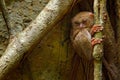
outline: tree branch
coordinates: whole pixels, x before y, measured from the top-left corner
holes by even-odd
[[[15,66],[19,63],[25,53],[26,52],[33,48],[33,46],[34,46],[42,39],[45,34],[49,33],[49,31],[53,28],[55,24],[59,22],[60,18],[61,20],[63,16],[67,13],[69,8],[71,8],[72,3],[73,5],[74,0],[50,0],[46,7],[45,7],[37,17],[27,28],[11,41],[11,42],[8,46],[4,54],[0,59],[0,80],[2,80],[2,79],[5,75],[6,74]]]
[[[94,80],[102,80],[102,63],[103,49],[103,43],[99,43],[101,44],[96,44],[93,49],[94,64]],[[106,8],[106,0],[95,0],[94,3],[94,8],[95,20],[95,24],[102,26],[104,26],[104,19],[102,18],[103,14],[103,11],[101,11],[105,8],[104,7]],[[103,35],[102,31],[99,32],[94,35],[95,39],[96,38],[102,39]]]
[[[97,6],[99,5],[98,10],[99,10],[99,14],[97,14],[99,18],[98,20],[100,21],[98,22],[101,26],[105,27],[104,28],[103,32],[105,36],[104,43],[104,50],[105,48],[104,53],[104,57],[103,54],[98,55],[100,54],[96,54],[101,57],[103,56],[103,59],[102,58],[101,58],[97,59],[99,60],[98,62],[96,61],[95,60],[94,64],[96,71],[94,70],[96,72],[93,74],[97,77],[96,78],[95,80],[99,80],[97,79],[101,80],[102,76],[101,78],[100,75],[103,75],[102,74],[101,70],[102,66],[102,62],[103,61],[103,65],[104,65],[106,70],[108,71],[107,74],[109,77],[109,79],[116,80],[117,78],[117,69],[115,65],[115,62],[114,62],[116,54],[116,49],[115,51],[116,47],[115,38],[113,29],[112,28],[112,27],[108,14],[106,7],[106,0],[100,0],[99,4]],[[96,73],[99,73],[99,70],[101,74],[97,74],[99,75],[99,76],[96,75],[94,74]],[[103,60],[101,62],[101,59]],[[93,55],[94,57],[94,52]],[[95,21],[97,21],[96,19]],[[96,35],[98,35],[97,33]],[[102,46],[101,48],[103,48]],[[107,62],[107,66],[106,64]],[[95,48],[94,49],[95,51]],[[103,50],[102,51],[103,53]]]

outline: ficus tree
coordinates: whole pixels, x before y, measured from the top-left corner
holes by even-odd
[[[120,29],[119,20],[120,18],[119,13],[120,1],[118,0],[82,0],[42,0],[47,2],[43,4],[41,0],[18,0],[20,1],[12,0],[8,0],[10,1],[4,0],[0,0],[0,8],[1,14],[0,21],[1,19],[0,32],[0,55],[1,53],[0,62],[0,80],[15,80],[13,79],[24,80],[67,80],[100,80],[104,79],[105,80],[110,80],[114,79],[118,80],[120,79],[119,74],[120,65],[119,56],[120,55],[119,51],[120,39],[119,41]],[[74,15],[82,11],[89,11],[94,13],[95,20],[94,24],[100,24],[104,27],[103,32],[102,32],[95,34],[95,37],[99,37],[102,38],[103,34],[105,37],[103,43],[99,45],[96,45],[93,50],[93,55],[94,59],[92,63],[89,63],[85,61],[80,59],[80,57],[76,57],[75,52],[72,47],[71,44],[69,37],[70,33],[71,20]],[[112,75],[108,72],[109,68],[114,68],[110,65],[108,65],[110,60],[116,67],[117,65],[117,71],[116,76]],[[99,48],[103,49],[103,54],[99,54]],[[107,57],[108,63],[102,61],[104,56],[105,56],[105,60]],[[32,15],[37,15],[35,14],[39,15],[31,19]],[[44,7],[45,8],[36,9],[40,6]],[[32,11],[30,12],[26,12],[27,10]],[[105,68],[106,64],[109,67]],[[41,6],[45,4],[45,7]],[[22,16],[22,19],[18,19],[21,18]],[[7,3],[7,5],[4,4]]]

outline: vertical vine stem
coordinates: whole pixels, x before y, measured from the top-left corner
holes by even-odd
[[[101,44],[96,44],[93,49],[94,64],[94,80],[102,80],[102,64],[103,50],[103,43],[99,43]],[[106,0],[94,0],[94,9],[95,21],[95,25],[100,25],[100,27],[104,27],[104,22],[106,17],[105,13],[106,5]],[[94,38],[97,38],[102,39],[103,37],[103,32],[101,31],[96,33],[95,32]]]
[[[5,2],[5,0],[0,0],[0,8],[2,12],[2,14],[6,24],[6,26],[8,30],[9,35],[10,35],[9,28],[10,30],[11,26],[9,18],[8,12]]]

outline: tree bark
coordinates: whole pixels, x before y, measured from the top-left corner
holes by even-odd
[[[64,15],[68,12],[69,8],[71,8],[72,3],[73,5],[74,0],[64,0],[66,1],[60,0],[51,0],[47,5],[41,12],[38,16],[26,29],[13,39],[9,45],[8,46],[4,54],[0,59],[0,80],[2,80],[3,77],[14,67],[19,63],[23,56],[24,56],[25,52],[29,51],[34,46],[45,36],[45,34],[49,33],[49,32],[53,27],[55,24],[59,22]]]
[[[103,42],[100,43],[102,44],[96,44],[93,49],[94,64],[94,80],[102,80],[102,64],[103,50]],[[95,21],[95,25],[100,25],[100,27],[104,27],[104,21],[102,17],[103,12],[104,10],[102,9],[106,8],[106,0],[100,0],[102,1],[96,0],[94,0],[94,9]],[[102,39],[103,35],[103,32],[101,31],[97,33],[95,33],[94,38]],[[101,5],[102,4],[104,5]]]
[[[8,20],[7,15],[8,17],[7,13],[6,9],[7,11],[7,9],[5,5],[5,1],[4,0],[0,0],[0,10],[2,14],[1,16],[3,17],[1,17],[3,21],[4,20],[5,26],[3,26],[4,24],[1,23],[0,26],[0,57],[1,57],[7,46],[9,42],[9,38],[10,36],[8,26]]]
[[[116,0],[115,4],[116,2],[116,9],[115,7],[116,15],[116,31],[117,39],[116,37],[117,41],[116,39],[117,43],[117,57],[116,64],[119,70],[117,71],[119,71],[118,75],[118,79],[120,79],[120,0]]]

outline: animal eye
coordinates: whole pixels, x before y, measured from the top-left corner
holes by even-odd
[[[82,23],[86,23],[87,21],[88,20],[83,20]]]
[[[79,25],[81,23],[79,22],[73,22],[77,25]]]

